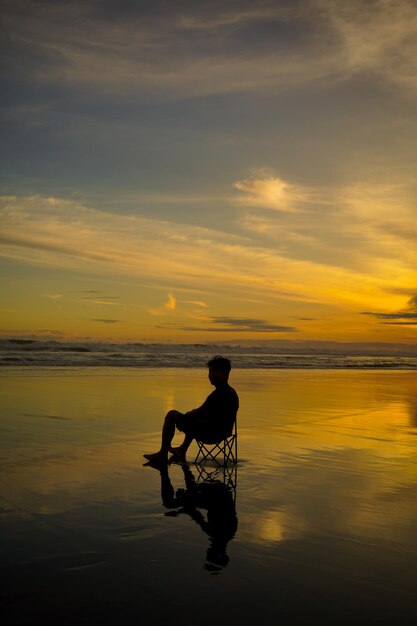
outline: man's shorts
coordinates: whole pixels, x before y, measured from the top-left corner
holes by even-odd
[[[176,425],[179,430],[185,434],[192,436],[195,438],[200,438],[198,437],[202,432],[202,425],[196,417],[186,413],[179,416],[176,421]]]
[[[200,420],[194,415],[185,413],[177,417],[176,424],[177,428],[183,433],[192,437],[195,439],[203,441],[206,443],[216,443],[220,441],[225,437],[222,434],[216,433],[210,425]]]

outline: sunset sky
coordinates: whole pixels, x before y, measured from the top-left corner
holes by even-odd
[[[415,0],[233,0],[73,1],[1,0],[2,93],[1,100],[2,136],[0,189],[1,231],[1,337],[191,342],[287,339],[417,344],[417,5]]]

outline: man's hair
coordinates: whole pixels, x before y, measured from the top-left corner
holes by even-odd
[[[231,361],[228,359],[224,357],[217,355],[216,355],[208,361],[207,366],[210,368],[221,371],[227,373],[229,373],[231,369]]]

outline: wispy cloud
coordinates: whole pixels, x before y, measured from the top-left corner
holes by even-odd
[[[417,313],[417,293],[410,298],[410,299],[408,303],[409,308],[416,311]]]
[[[0,328],[0,335],[4,337],[17,338],[21,338],[23,337],[27,340],[31,340],[35,341],[41,338],[46,341],[49,340],[64,340],[67,338],[67,334],[61,330],[54,329],[20,328],[16,329],[10,328]]]
[[[417,8],[413,0],[389,0],[377,3],[365,3],[355,0],[348,3],[325,0],[298,1],[282,6],[271,0],[256,3],[243,0],[233,6],[215,3],[195,2],[179,10],[176,3],[160,5],[156,0],[148,11],[139,3],[136,10],[133,4],[113,21],[111,9],[104,11],[94,2],[72,3],[41,3],[21,0],[9,4],[3,11],[3,28],[13,46],[19,51],[18,58],[26,57],[26,65],[18,71],[31,72],[38,81],[82,86],[85,90],[98,89],[124,94],[136,91],[177,96],[262,90],[266,91],[310,82],[344,80],[359,73],[372,72],[380,78],[415,89],[417,82],[413,61],[416,56]],[[291,45],[291,32],[298,34],[302,28],[304,39],[294,37],[296,44]]]
[[[417,4],[412,0],[386,0],[376,3],[370,3],[354,0],[347,3],[330,0],[318,0],[318,6],[322,8],[331,29],[338,38],[341,58],[344,62],[341,66],[347,73],[372,72],[395,83],[417,88],[417,79],[414,60],[417,54]]]
[[[15,309],[15,293],[21,288],[22,298],[34,296],[40,326],[45,310],[67,328],[76,319],[126,317],[126,324],[154,328],[155,321],[245,332],[275,332],[293,322],[303,331],[328,322],[358,333],[366,325],[381,333],[380,324],[410,323],[412,312],[405,303],[415,294],[417,255],[415,148],[412,142],[416,111],[417,6],[414,0],[291,0],[265,0],[110,3],[90,0],[63,3],[50,0],[6,0],[2,5],[3,86],[7,96],[2,107],[6,122],[4,189],[10,194],[0,198],[1,253],[14,276],[24,264],[42,279],[37,291],[27,278],[6,284],[9,309]],[[58,270],[60,282],[41,268]],[[4,313],[11,325],[15,316]]]
[[[158,326],[164,328],[176,328],[174,329],[190,332],[214,332],[227,333],[231,332],[242,333],[289,333],[298,332],[295,327],[273,324],[261,319],[251,318],[215,317],[207,318],[208,324],[203,326],[192,326],[184,324],[169,323]]]
[[[236,332],[248,331],[257,332],[296,332],[297,329],[293,327],[273,324],[261,319],[251,318],[216,317],[212,318],[212,322],[227,330],[232,330]]]
[[[106,301],[115,300],[119,300],[120,298],[120,296],[95,296],[94,299],[96,301],[102,301],[102,300]],[[86,297],[85,299],[90,299],[90,297]]]
[[[278,177],[267,180],[279,180],[284,200],[278,201],[276,196],[264,192],[264,178],[253,179],[250,186],[238,186],[246,192],[238,201],[247,208],[240,218],[240,227],[267,245],[275,245],[280,252],[287,257],[312,260],[321,263],[374,273],[394,277],[394,272],[401,275],[404,281],[413,279],[413,267],[417,262],[417,237],[415,195],[416,191],[415,180],[391,181],[363,181],[337,187],[319,187],[301,192],[302,186],[291,184],[297,191],[291,194],[291,199],[285,198],[286,190],[291,186]],[[275,210],[280,207],[290,206],[290,210]],[[262,209],[274,209],[275,211],[262,211]]]
[[[118,307],[122,306],[120,302],[119,303],[120,297],[118,296],[85,296],[83,299],[89,304],[100,306],[114,306]]]
[[[279,6],[275,3],[269,4],[263,2],[257,6],[255,2],[249,3],[245,7],[245,2],[240,2],[241,8],[237,7],[228,7],[227,5],[221,4],[216,7],[217,11],[213,13],[212,6],[204,12],[204,5],[200,5],[201,14],[187,15],[180,14],[178,20],[178,24],[186,29],[196,29],[199,31],[217,31],[223,28],[227,29],[230,27],[233,29],[244,27],[251,23],[262,22],[269,20],[286,19],[290,17],[292,13],[290,7]]]
[[[91,318],[90,321],[107,324],[114,324],[123,323],[122,320],[115,319],[97,318]]]
[[[271,273],[267,266],[274,262],[274,255],[260,249],[252,248],[247,238],[204,228],[135,216],[118,216],[86,207],[80,203],[52,198],[30,197],[3,197],[0,201],[0,209],[3,227],[0,237],[3,255],[31,263],[90,271],[107,272],[111,266],[123,274],[168,280],[182,287],[200,287],[204,283],[205,289],[216,288],[222,285],[226,288],[255,289],[265,282],[263,273],[269,284]],[[279,295],[280,289],[275,285],[271,291]],[[301,297],[297,290],[292,290],[294,297]],[[173,301],[168,298],[167,303],[173,306]],[[291,290],[283,294],[291,297]]]
[[[399,319],[404,320],[409,319],[413,319],[417,320],[417,312],[408,312],[404,311],[404,312],[399,311],[399,312],[392,313],[370,312],[364,312],[364,314],[373,316],[379,319],[386,320],[395,320]]]
[[[364,315],[372,316],[373,317],[385,324],[400,325],[417,325],[417,295],[413,295],[409,300],[407,305],[404,309],[397,311],[384,312],[368,311],[363,312]]]
[[[414,273],[415,248],[411,243],[394,246],[389,234],[387,243],[381,237],[372,242],[371,236],[376,226],[363,227],[364,221],[359,219],[352,228],[352,211],[343,219],[337,212],[337,219],[328,214],[321,231],[322,216],[314,213],[309,223],[293,222],[281,225],[285,232],[306,232],[316,240],[316,245],[308,248],[304,242],[302,249],[291,247],[288,241],[280,248],[267,241],[194,226],[135,216],[120,216],[86,207],[80,203],[52,198],[30,197],[2,197],[0,201],[0,212],[2,219],[1,252],[3,256],[29,263],[101,274],[113,273],[146,278],[162,285],[168,281],[176,288],[189,288],[236,297],[253,299],[257,297],[336,305],[369,302],[370,293],[375,304],[383,301],[384,293],[377,297],[377,291],[393,284],[400,267],[403,287]],[[347,260],[344,268],[340,256],[343,251]],[[161,304],[157,313],[171,310]],[[172,307],[174,301],[168,298],[165,303]],[[357,250],[358,262],[354,259],[353,250]],[[285,214],[298,219],[298,213]],[[388,270],[388,258],[393,266]]]
[[[199,300],[190,300],[186,301],[187,304],[191,304],[196,306],[198,307],[205,308],[208,306],[206,302]]]

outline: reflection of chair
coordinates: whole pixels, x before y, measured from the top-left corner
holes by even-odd
[[[237,464],[232,464],[213,467],[203,463],[195,465],[198,473],[197,482],[198,484],[204,483],[221,482],[232,492],[234,502],[236,502],[237,480]]]
[[[198,450],[194,463],[197,464],[210,464],[215,466],[213,467],[226,467],[229,463],[236,464],[237,462],[237,421],[235,418],[233,434],[216,443],[207,443],[200,440],[196,439]]]

